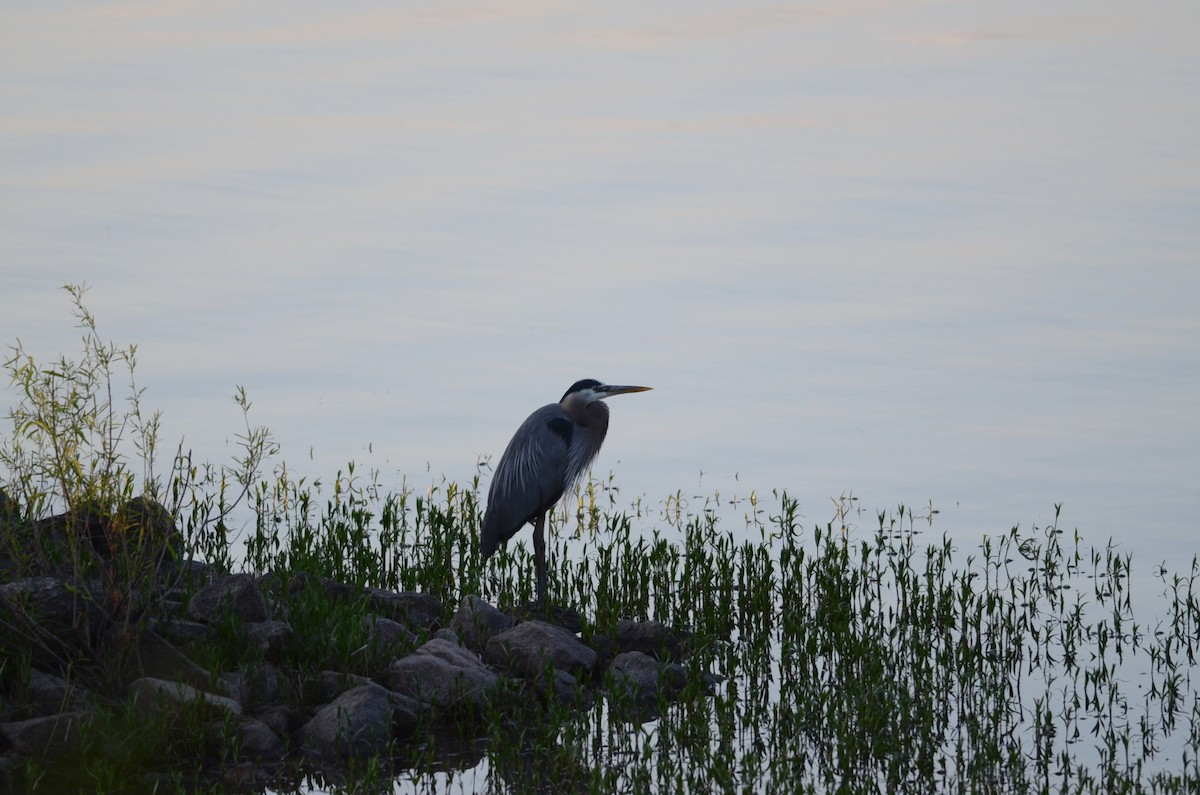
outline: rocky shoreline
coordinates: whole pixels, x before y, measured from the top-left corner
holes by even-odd
[[[238,787],[263,787],[282,769],[320,770],[334,776],[354,758],[391,756],[426,733],[459,720],[490,721],[531,699],[586,709],[598,695],[652,707],[678,697],[688,681],[688,639],[657,621],[620,621],[611,635],[580,640],[581,617],[563,609],[543,618],[508,615],[477,596],[464,596],[450,619],[445,604],[428,594],[356,587],[311,575],[221,575],[203,563],[185,562],[180,565],[192,587],[175,586],[155,602],[155,613],[127,623],[87,614],[95,600],[80,599],[79,584],[51,576],[10,579],[0,570],[0,627],[34,627],[49,647],[91,649],[91,676],[73,676],[75,667],[55,668],[53,655],[33,658],[33,667],[16,675],[10,668],[0,682],[0,784],[14,785],[26,759],[67,760],[97,722],[97,709],[121,703],[148,717],[170,720],[178,713],[207,722],[205,777],[234,780]],[[364,621],[366,644],[355,652],[355,670],[298,671],[287,668],[298,639],[290,621],[297,605],[311,597],[346,606]],[[221,669],[200,663],[222,632],[238,647],[237,661]],[[709,686],[718,678],[703,673],[700,681]]]

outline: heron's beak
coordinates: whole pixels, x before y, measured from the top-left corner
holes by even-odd
[[[644,386],[608,385],[603,385],[602,390],[605,398],[626,393],[642,392],[651,390],[653,388]]]

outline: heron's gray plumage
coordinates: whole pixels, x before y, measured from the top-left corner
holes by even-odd
[[[607,386],[591,378],[575,382],[558,403],[546,405],[532,413],[520,426],[503,453],[493,475],[481,534],[480,551],[485,560],[527,523],[535,523],[535,549],[539,554],[539,599],[542,595],[545,566],[541,525],[547,512],[572,488],[598,454],[608,429],[609,411],[602,399],[612,395],[649,389],[645,387]]]

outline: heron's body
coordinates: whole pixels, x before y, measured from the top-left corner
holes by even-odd
[[[532,413],[517,430],[497,464],[490,488],[481,536],[480,551],[485,560],[527,523],[533,524],[539,600],[543,602],[546,583],[544,525],[546,514],[574,485],[598,454],[608,429],[609,411],[601,399],[617,394],[647,390],[647,387],[610,386],[587,378],[573,385],[558,403],[546,405]]]

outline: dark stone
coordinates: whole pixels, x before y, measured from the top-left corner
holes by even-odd
[[[268,621],[269,617],[262,590],[253,576],[246,574],[236,574],[218,580],[193,595],[188,606],[189,614],[197,620],[212,625],[217,624],[231,616],[245,624]]]
[[[39,717],[83,710],[85,704],[84,691],[58,676],[30,669],[28,681],[13,694],[13,701],[18,704],[20,713],[26,717]]]
[[[499,677],[470,651],[442,639],[432,639],[412,654],[394,661],[383,676],[391,689],[429,706],[444,708],[457,704],[482,705],[499,683]]]
[[[434,630],[438,628],[443,610],[442,602],[431,595],[414,592],[396,592],[373,588],[364,589],[371,610],[393,620],[416,629]]]
[[[242,711],[240,704],[234,699],[202,691],[182,682],[159,679],[151,677],[145,677],[136,680],[129,685],[128,691],[136,703],[151,709],[173,708],[180,704],[201,704],[210,708],[213,713],[220,715],[227,713],[234,715],[241,715]]]
[[[160,503],[145,497],[137,497],[125,503],[111,520],[109,553],[116,552],[113,548],[122,546],[126,549],[136,549],[143,552],[150,551],[162,555],[164,559],[174,559],[179,557],[184,547],[184,540],[171,513]]]
[[[275,735],[281,738],[288,738],[301,725],[300,714],[296,709],[286,705],[274,705],[258,709],[253,716],[269,727]]]
[[[464,645],[481,653],[486,649],[487,643],[492,637],[513,627],[513,619],[479,597],[467,594],[462,600],[450,624],[450,629],[454,631]]]
[[[0,736],[11,751],[23,756],[39,757],[44,756],[61,756],[71,752],[81,736],[83,729],[93,719],[91,713],[83,711],[71,712],[0,724]]]
[[[293,598],[306,591],[313,589],[319,589],[327,595],[334,598],[350,600],[360,595],[360,591],[352,586],[337,582],[327,578],[319,577],[303,572],[291,577],[286,586],[288,596]],[[274,578],[274,575],[267,575],[267,578]]]
[[[564,628],[538,621],[528,621],[492,637],[487,644],[485,657],[495,665],[506,667],[523,676],[534,677],[541,675],[547,666],[566,671],[578,677],[589,675],[597,660],[597,654]]]
[[[229,732],[232,731],[239,753],[238,759],[268,764],[282,762],[285,754],[285,745],[281,738],[272,728],[262,721],[253,717],[243,715],[233,720],[232,724],[226,721],[217,721],[208,725],[206,733],[210,746],[221,749],[227,745],[230,739]]]
[[[166,641],[173,644],[183,646],[209,640],[215,635],[214,629],[207,624],[183,619],[167,618],[157,620],[152,623],[153,630]]]
[[[293,630],[289,624],[279,621],[264,621],[250,624],[246,626],[246,634],[248,645],[258,649],[269,659],[278,661],[291,646],[294,638]]]
[[[620,652],[637,651],[664,660],[677,660],[683,656],[684,642],[676,632],[657,620],[635,621],[622,619],[617,622],[615,639]]]
[[[100,647],[108,664],[108,671],[118,684],[127,685],[137,679],[145,677],[183,682],[200,689],[209,687],[212,680],[210,673],[198,665],[152,630],[115,625],[105,633]]]
[[[287,677],[276,667],[267,661],[243,666],[236,671],[226,675],[225,679],[231,682],[230,692],[237,693],[239,702],[248,708],[257,709],[275,705],[284,700],[288,690]]]
[[[385,688],[373,683],[351,689],[320,709],[300,730],[299,735],[304,752],[308,755],[320,759],[340,759],[352,756],[361,757],[384,754],[393,737],[395,707]]]
[[[609,670],[614,686],[643,703],[656,701],[660,696],[671,697],[678,695],[686,680],[686,673],[679,664],[662,662],[640,651],[629,651],[617,655],[610,665]]]
[[[302,684],[302,698],[305,704],[324,704],[332,701],[348,690],[372,683],[369,678],[351,673],[331,671],[324,671],[315,677],[311,677]]]
[[[99,623],[101,613],[95,601],[82,594],[69,589],[64,581],[53,577],[43,576],[18,580],[0,586],[0,624],[23,627],[32,625],[45,635],[48,642],[56,641],[67,644],[87,643],[92,627]]]
[[[391,619],[376,616],[365,619],[369,624],[367,641],[369,654],[373,660],[389,661],[399,655],[412,650],[417,644],[417,636],[402,624]]]

